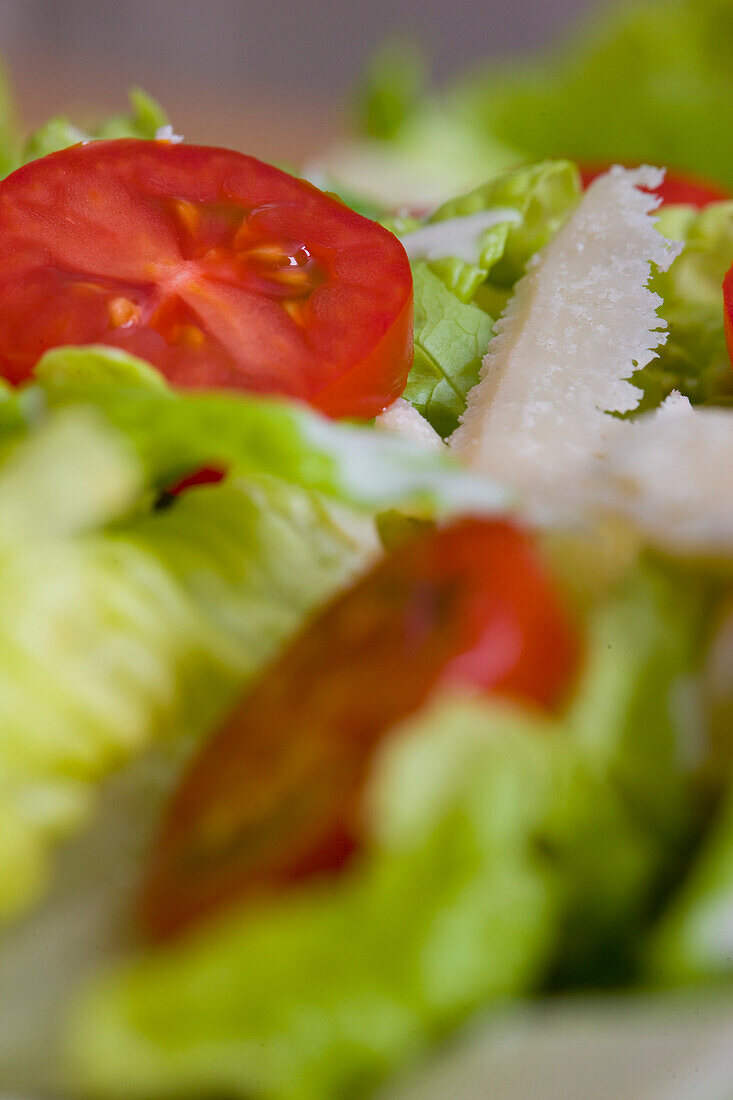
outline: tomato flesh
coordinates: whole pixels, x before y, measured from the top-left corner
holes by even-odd
[[[554,706],[567,689],[578,659],[575,633],[527,538],[506,524],[467,519],[439,531],[424,534],[395,550],[317,617],[266,672],[192,764],[169,807],[150,862],[142,904],[143,923],[154,938],[166,937],[226,902],[280,890],[307,875],[339,869],[360,843],[360,797],[376,747],[394,725],[414,713],[439,686],[453,683],[474,692],[499,692],[545,708]]]
[[[727,200],[731,195],[715,184],[691,178],[689,176],[672,171],[666,173],[663,182],[653,191],[662,199],[662,205],[671,204],[686,204],[701,209],[713,202]],[[582,187],[587,188],[594,179],[609,169],[612,162],[601,164],[579,165]]]
[[[44,350],[62,344],[110,344],[150,360],[175,386],[233,388],[297,397],[334,416],[372,417],[403,392],[412,357],[412,281],[408,258],[396,237],[307,183],[249,157],[224,149],[123,139],[81,144],[26,165],[0,183],[0,373],[15,384],[28,377]]]

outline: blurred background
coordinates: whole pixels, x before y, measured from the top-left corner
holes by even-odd
[[[0,49],[6,61],[25,124],[35,126],[51,114],[65,112],[81,122],[123,108],[127,87],[137,83],[163,102],[177,128],[192,140],[230,145],[266,158],[298,160],[328,143],[343,127],[348,96],[369,52],[390,35],[401,34],[416,38],[432,58],[434,78],[441,82],[485,57],[501,57],[552,42],[583,11],[595,6],[593,0],[309,0],[267,0],[259,3],[239,0],[0,0]]]

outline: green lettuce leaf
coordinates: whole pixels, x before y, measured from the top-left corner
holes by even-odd
[[[688,877],[677,892],[649,942],[647,960],[647,978],[656,984],[667,985],[729,981],[733,975],[733,799],[729,794],[699,852]]]
[[[6,444],[4,461],[0,467],[0,547],[13,551],[23,539],[44,539],[76,534],[102,525],[131,510],[144,489],[143,472],[126,440],[110,432],[98,412],[86,406],[69,406],[25,438],[14,433]],[[73,481],[74,493],[68,490]]]
[[[26,163],[83,141],[129,137],[145,139],[154,139],[158,130],[169,123],[167,115],[156,101],[140,88],[132,88],[129,93],[131,112],[110,117],[88,132],[79,128],[64,116],[54,117],[37,129],[28,138],[23,149],[22,163]]]
[[[101,981],[84,997],[72,1020],[72,1063],[76,1079],[92,1096],[190,1096],[207,1092],[254,1098],[334,1097],[372,1088],[386,1073],[421,1053],[427,1045],[480,1004],[536,986],[546,969],[567,902],[566,878],[583,873],[578,848],[591,835],[613,834],[626,852],[626,886],[630,895],[645,863],[612,793],[586,769],[561,730],[538,718],[507,708],[448,699],[419,716],[387,744],[376,765],[367,796],[369,834],[361,860],[338,879],[310,884],[286,897],[262,903]]]
[[[507,502],[494,488],[373,428],[335,424],[295,404],[229,394],[175,395],[149,365],[109,349],[58,349],[43,358],[36,380],[0,400],[0,586],[5,609],[0,629],[0,805],[8,839],[0,856],[0,915],[29,902],[42,885],[52,844],[83,821],[100,778],[169,730],[178,737],[192,726],[200,733],[216,721],[233,693],[300,623],[311,608],[334,592],[377,547],[374,519],[378,510],[411,504],[425,515],[471,507],[492,511]],[[187,492],[163,509],[150,510],[163,488],[205,465],[225,465],[230,473],[222,485]]]
[[[378,552],[379,544],[372,519],[317,494],[294,488],[278,478],[249,476],[229,479],[221,485],[188,491],[163,510],[140,515],[105,533],[108,545],[134,547],[161,565],[201,615],[227,639],[238,677],[248,677],[277,652],[280,645],[319,603],[344,584],[363,563]]]
[[[675,389],[687,396],[694,405],[715,403],[733,397],[733,371],[727,351],[723,323],[722,280],[733,260],[733,202],[719,202],[699,211],[689,207],[665,206],[659,212],[658,228],[669,238],[685,241],[685,249],[666,272],[657,272],[652,279],[652,288],[664,299],[659,312],[667,323],[669,335],[666,343],[660,347],[658,354],[644,369],[633,374],[631,380],[644,392],[636,413],[656,407]]]
[[[655,983],[665,985],[730,982],[733,975],[732,931],[733,927],[733,785],[731,781],[731,738],[733,711],[733,620],[729,602],[719,619],[707,658],[704,684],[706,712],[710,720],[713,750],[705,775],[714,803],[707,830],[694,852],[691,871],[674,894],[649,942],[647,960],[647,976]],[[715,805],[715,795],[724,792]]]
[[[46,354],[36,369],[36,381],[0,403],[0,444],[5,431],[10,438],[43,415],[44,408],[62,408],[82,402],[92,405],[132,446],[151,486],[165,487],[206,465],[221,466],[241,475],[269,475],[309,490],[319,492],[371,513],[399,506],[433,515],[465,511],[494,512],[507,509],[509,494],[486,479],[466,472],[452,459],[417,448],[386,432],[330,421],[299,404],[240,393],[174,393],[149,365],[113,349],[100,348],[58,348]]]
[[[635,972],[642,935],[649,926],[659,892],[691,830],[689,771],[669,719],[675,685],[694,668],[690,639],[699,629],[696,614],[675,607],[675,589],[662,570],[647,565],[607,594],[591,615],[590,650],[575,701],[565,715],[553,720],[489,700],[437,699],[390,735],[374,762],[365,800],[366,839],[360,857],[339,877],[312,881],[284,895],[227,913],[171,947],[156,950],[92,983],[73,1014],[70,1032],[72,1079],[98,1098],[184,1096],[207,1092],[272,1100],[336,1096],[367,1091],[388,1073],[408,1063],[479,1007],[546,986],[628,980]],[[659,772],[661,797],[653,786],[654,771]]]
[[[343,584],[378,545],[370,516],[355,517],[314,494],[268,478],[231,479],[221,486],[192,490],[166,510],[149,512],[142,506],[143,472],[131,445],[89,405],[70,405],[53,413],[8,448],[0,470],[0,586],[4,611],[0,625],[0,810],[4,831],[0,854],[0,920],[31,902],[45,884],[52,844],[84,822],[99,779],[158,738],[205,731],[217,720],[235,692],[300,623],[309,610]]]
[[[576,205],[580,194],[580,182],[577,168],[572,162],[559,160],[543,162],[500,174],[468,193],[446,201],[426,219],[425,224],[436,224],[446,220],[488,212],[505,210],[514,215],[485,230],[480,237],[476,263],[450,256],[432,262],[433,269],[462,301],[470,301],[487,278],[498,287],[509,288],[520,278],[530,257],[550,240]]]
[[[647,560],[615,584],[594,610],[589,625],[591,643],[585,675],[568,716],[589,757],[613,779],[629,804],[653,831],[674,844],[691,828],[693,810],[689,788],[690,777],[701,764],[706,747],[700,737],[696,690],[704,653],[710,596],[706,579],[679,575],[672,569]]]
[[[414,361],[404,394],[444,439],[451,434],[466,406],[466,395],[477,382],[482,358],[486,351],[492,331],[492,319],[485,311],[469,303],[462,302],[431,269],[425,261],[418,261],[413,266],[415,320],[414,325]]]
[[[642,940],[660,895],[685,872],[684,854],[700,828],[703,811],[696,778],[709,750],[704,738],[698,679],[703,658],[710,604],[707,582],[681,576],[656,562],[645,560],[621,574],[595,602],[588,620],[584,673],[568,709],[566,721],[572,737],[589,766],[604,777],[620,798],[628,817],[650,846],[636,855],[646,858],[645,887],[628,897],[629,852],[618,845],[615,833],[597,831],[590,843],[579,850],[588,860],[584,876],[572,879],[577,896],[569,914],[553,976],[561,986],[626,984],[637,975]]]

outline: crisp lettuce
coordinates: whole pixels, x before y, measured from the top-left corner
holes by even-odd
[[[690,775],[700,766],[707,747],[700,738],[698,710],[695,706],[708,622],[709,592],[706,580],[690,574],[681,577],[671,568],[644,561],[638,568],[615,584],[594,611],[590,623],[591,644],[586,674],[572,703],[569,719],[588,753],[604,771],[612,775],[630,805],[661,835],[674,842],[689,829],[693,808],[686,795]]]
[[[389,744],[377,764],[367,796],[369,833],[364,854],[348,873],[259,905],[101,982],[83,1000],[73,1017],[72,1065],[77,1081],[94,1096],[193,1096],[208,1092],[253,1098],[326,1098],[369,1089],[391,1070],[423,1052],[428,1043],[478,1005],[535,986],[547,966],[563,910],[565,853],[570,863],[583,831],[610,817],[624,821],[612,795],[581,767],[557,729],[517,711],[449,700],[417,718]],[[620,823],[621,843],[634,843]]]
[[[663,207],[659,213],[658,227],[668,238],[685,241],[685,249],[666,272],[657,272],[652,278],[652,288],[663,298],[659,314],[666,321],[669,333],[666,343],[660,347],[658,356],[643,369],[634,373],[631,380],[644,391],[637,412],[658,406],[673,389],[682,392],[694,404],[716,403],[733,395],[733,372],[727,350],[723,325],[722,280],[733,260],[733,202],[719,202],[699,211],[683,206]]]
[[[154,139],[158,130],[169,123],[167,115],[156,101],[140,88],[132,88],[129,93],[131,113],[112,116],[90,131],[82,130],[65,117],[59,116],[52,118],[32,133],[27,139],[22,152],[22,163],[26,163],[83,141],[129,137],[145,139]]]
[[[436,506],[448,511],[471,506],[491,512],[506,502],[495,489],[372,428],[334,424],[296,405],[237,395],[175,395],[149,365],[109,349],[59,349],[45,356],[32,383],[0,401],[0,585],[4,608],[0,636],[0,804],[7,840],[0,853],[0,915],[29,902],[42,885],[51,844],[85,819],[99,778],[167,732],[204,731],[218,718],[233,693],[300,623],[309,610],[345,581],[376,548],[375,512],[411,503],[429,517]],[[187,472],[208,464],[224,464],[230,471],[223,485],[185,492],[165,509],[151,509],[162,490]]]
[[[646,977],[655,984],[672,985],[700,982],[730,981],[733,976],[733,798],[729,794],[692,867],[691,871],[662,917],[648,945]]]
[[[499,288],[510,288],[524,272],[528,260],[552,238],[576,205],[580,194],[580,181],[576,166],[569,161],[557,160],[540,163],[499,174],[473,190],[443,203],[425,220],[428,225],[485,212],[507,212],[507,218],[484,231],[480,238],[476,261],[471,262],[450,255],[432,262],[433,269],[445,282],[448,288],[465,301],[471,300],[486,279]]]
[[[0,476],[0,547],[7,552],[24,540],[56,538],[99,527],[132,509],[144,489],[143,472],[126,440],[111,432],[96,411],[86,406],[69,406],[24,439],[13,435],[6,445]]]
[[[100,348],[60,348],[46,354],[36,368],[36,382],[0,404],[0,445],[4,431],[11,437],[38,418],[44,407],[61,408],[81,402],[91,404],[131,444],[152,486],[165,487],[206,465],[222,466],[240,475],[270,475],[309,490],[320,492],[371,513],[398,506],[431,514],[445,514],[471,510],[489,513],[507,509],[509,494],[487,480],[467,473],[449,458],[423,451],[385,432],[331,421],[298,404],[239,393],[173,393],[149,365],[114,349]]]
[[[355,513],[317,494],[298,489],[272,477],[231,478],[221,485],[188,491],[162,511],[139,515],[105,533],[109,546],[131,546],[154,559],[180,587],[205,620],[219,629],[232,647],[232,658],[240,679],[249,676],[276,652],[283,641],[309,613],[380,549],[371,517]]]
[[[467,394],[478,381],[480,366],[492,332],[492,319],[485,311],[469,303],[462,302],[431,269],[425,261],[418,261],[413,266],[415,320],[414,325],[414,361],[404,394],[444,439],[456,428],[460,415],[465,411]]]
[[[627,981],[637,972],[640,939],[661,890],[682,873],[681,856],[700,826],[701,810],[695,778],[709,750],[703,733],[698,681],[708,622],[709,596],[706,583],[689,576],[682,578],[658,563],[644,560],[609,584],[605,595],[598,596],[588,621],[588,646],[584,672],[565,717],[572,736],[589,765],[609,782],[620,797],[630,819],[648,840],[647,864],[639,873],[646,876],[646,889],[638,889],[636,907],[628,896],[629,853],[618,846],[614,834],[598,831],[590,846],[580,849],[588,858],[585,876],[573,879],[577,895],[556,964],[556,977],[562,986],[579,982],[606,985]]]
[[[0,466],[0,589],[4,610],[0,627],[0,805],[5,841],[0,847],[0,918],[28,903],[44,884],[50,845],[84,821],[98,780],[159,737],[206,730],[218,718],[233,693],[301,622],[305,614],[351,576],[378,545],[370,516],[354,516],[313,494],[271,478],[230,479],[225,485],[190,492],[166,510],[150,512],[143,470],[127,437],[113,431],[97,408],[71,404],[43,417],[24,437],[16,432]]]
[[[78,542],[21,543],[16,553],[0,559],[0,585],[5,609],[0,635],[2,706],[0,804],[12,827],[0,853],[0,912],[4,916],[22,902],[27,903],[42,884],[36,867],[55,839],[78,827],[88,810],[96,781],[159,737],[208,730],[241,685],[300,622],[304,613],[342,583],[365,552],[334,525],[326,528],[322,507],[292,507],[298,526],[282,507],[270,508],[267,491],[233,487],[192,494],[187,506],[190,545],[175,571],[165,568],[170,547],[161,531],[162,545],[148,551],[156,532],[87,536]],[[214,495],[224,514],[210,540],[208,523],[215,508]],[[19,854],[32,843],[39,854],[21,862]],[[277,547],[277,565],[262,562]],[[206,501],[206,508],[197,516],[196,499]],[[326,560],[319,558],[331,535]]]
[[[374,764],[365,798],[365,849],[346,872],[219,918],[173,946],[155,951],[93,983],[73,1014],[70,1034],[72,1077],[92,1095],[104,1098],[210,1094],[275,1098],[335,1097],[368,1089],[389,1072],[413,1059],[475,1009],[547,983],[558,985],[633,975],[641,932],[649,924],[660,881],[690,830],[689,795],[676,781],[688,768],[670,740],[668,707],[675,683],[694,667],[685,642],[698,629],[695,615],[675,611],[674,588],[649,567],[609,593],[592,619],[591,648],[576,704],[556,720],[485,700],[437,699],[386,740]],[[681,821],[673,828],[659,806],[650,778],[658,768],[666,794],[674,789]],[[654,698],[646,708],[639,703],[643,689]],[[642,777],[633,775],[634,748]],[[618,620],[623,620],[630,633],[618,634]]]
[[[657,984],[670,985],[724,981],[730,983],[733,973],[733,792],[731,765],[731,738],[733,710],[733,618],[730,603],[721,618],[706,659],[705,698],[711,729],[713,751],[702,776],[710,790],[709,802],[715,802],[715,794],[723,787],[723,795],[714,805],[708,829],[696,847],[690,872],[671,898],[648,944],[646,977]]]

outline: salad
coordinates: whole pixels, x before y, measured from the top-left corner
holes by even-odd
[[[604,23],[541,63],[479,73],[438,94],[425,90],[421,60],[408,46],[386,46],[360,85],[355,137],[294,171],[182,140],[153,99],[133,91],[130,111],[87,133],[60,116],[21,141],[7,105],[0,129],[0,873],[0,1092],[40,1100],[215,1100],[347,1100],[358,1097],[536,1096],[545,1083],[595,1096],[662,1095],[644,1057],[715,1068],[678,1095],[729,1096],[733,909],[733,480],[733,154],[729,142],[733,12],[727,0],[677,0],[609,12]],[[507,1012],[524,1021],[513,1078],[501,1073]],[[574,1011],[606,1084],[582,1075]],[[554,1045],[530,1086],[520,1074],[550,1035]]]

